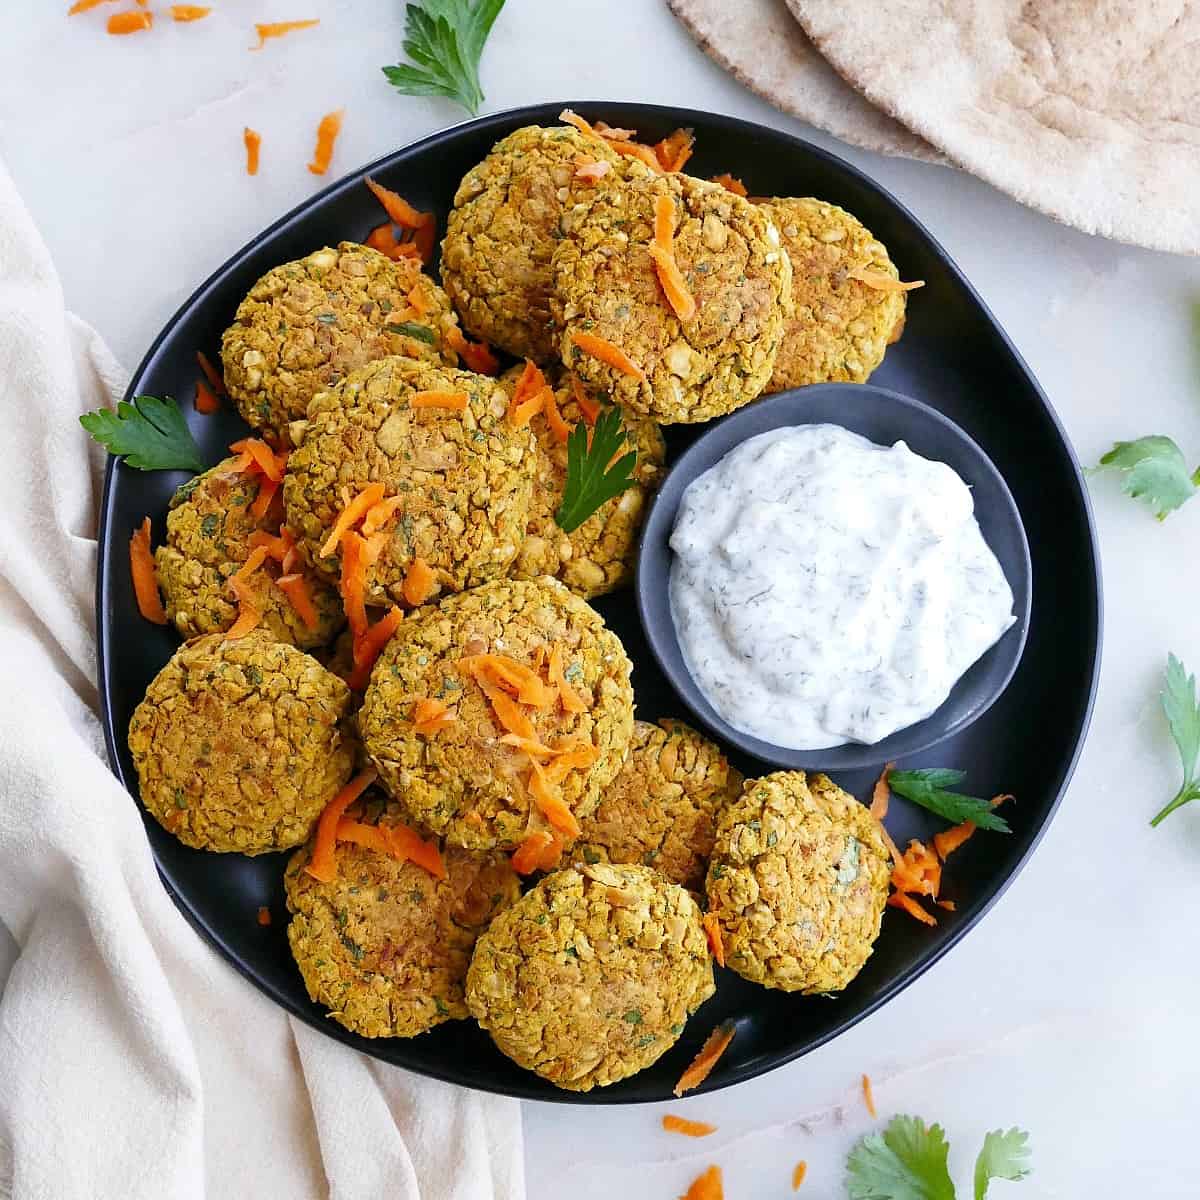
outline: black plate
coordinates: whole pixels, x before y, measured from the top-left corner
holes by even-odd
[[[1010,882],[1046,828],[1073,768],[1089,718],[1099,665],[1100,602],[1097,553],[1088,502],[1077,464],[1052,409],[1005,334],[941,247],[897,201],[849,164],[795,137],[734,118],[652,105],[572,102],[578,111],[657,139],[681,124],[696,129],[698,150],[689,166],[698,176],[728,171],[743,178],[754,195],[815,195],[848,208],[887,244],[904,278],[923,278],[927,286],[910,299],[907,329],[872,381],[914,397],[947,414],[981,444],[1010,485],[1031,542],[1035,596],[1026,652],[1007,693],[977,723],[935,751],[937,764],[964,767],[977,794],[1012,791],[1020,801],[1007,812],[1014,834],[976,836],[947,867],[944,895],[959,905],[931,930],[890,909],[874,953],[860,976],[837,999],[803,998],[757,988],[722,970],[717,995],[694,1016],[676,1047],[645,1073],[583,1097],[560,1091],[507,1061],[472,1022],[453,1022],[415,1039],[364,1040],[349,1033],[310,1003],[288,952],[281,881],[284,855],[249,858],[190,851],[146,817],[146,829],[165,885],[185,916],[234,966],[286,1009],[355,1049],[432,1076],[487,1090],[547,1100],[612,1103],[662,1100],[718,1019],[736,1020],[739,1032],[703,1091],[750,1078],[814,1049],[883,1004],[938,959],[974,924]],[[328,243],[362,238],[382,215],[362,181],[364,170],[338,182],[276,223],[222,266],[183,306],[155,342],[130,383],[130,392],[191,397],[197,348],[214,356],[241,297],[265,270]],[[108,749],[117,774],[136,797],[136,776],[125,744],[128,721],[146,686],[178,645],[175,636],[138,618],[128,568],[129,532],[149,513],[161,535],[168,499],[184,476],[169,472],[144,474],[110,462],[104,495],[97,602],[101,696]],[[436,134],[369,166],[372,174],[443,220],[458,180],[504,134],[527,123],[554,124],[562,103],[506,112]],[[631,590],[596,605],[630,651],[640,716],[652,719],[680,711],[642,636]],[[208,461],[215,463],[244,428],[234,414],[188,418]],[[936,823],[906,805],[895,805],[890,825],[897,839],[931,834]],[[868,794],[874,771],[838,772],[836,781],[859,796]],[[687,429],[672,429],[668,447],[675,455],[690,439]],[[268,904],[275,920],[266,928],[255,922],[258,906]]]

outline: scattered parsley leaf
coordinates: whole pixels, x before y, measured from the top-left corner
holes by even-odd
[[[382,68],[389,82],[403,94],[418,96],[437,95],[453,100],[475,116],[484,99],[478,76],[480,56],[493,24],[504,5],[505,0],[422,0],[406,5],[406,20],[403,50],[412,62]]]
[[[79,422],[92,438],[131,466],[141,470],[177,470],[204,471],[204,462],[177,403],[171,398],[160,399],[150,396],[135,396],[131,402],[119,401],[115,410],[101,409],[81,415]]]
[[[1172,737],[1178,749],[1184,776],[1182,785],[1174,798],[1151,821],[1151,826],[1156,826],[1176,809],[1193,800],[1200,799],[1200,781],[1196,774],[1197,761],[1200,756],[1200,704],[1197,699],[1196,676],[1188,674],[1185,667],[1173,654],[1169,654],[1161,700]]]
[[[1200,486],[1200,469],[1190,475],[1183,454],[1171,438],[1159,434],[1140,438],[1131,442],[1117,442],[1111,451],[1103,456],[1095,470],[1111,468],[1125,473],[1121,489],[1133,498],[1142,499],[1153,509],[1160,522],[1191,498]]]
[[[437,339],[432,327],[416,322],[401,322],[399,323],[389,323],[384,326],[385,331],[395,334],[412,338],[433,345]]]
[[[988,1132],[976,1161],[974,1180],[974,1200],[986,1200],[989,1184],[992,1179],[1019,1181],[1029,1174],[1030,1148],[1028,1142],[1028,1134],[1014,1127],[1008,1131],[996,1130]]]
[[[847,1193],[851,1200],[955,1200],[955,1191],[947,1168],[948,1146],[942,1128],[937,1124],[927,1127],[920,1118],[900,1115],[893,1118],[883,1133],[870,1134],[861,1139],[852,1150],[847,1160]]]
[[[888,777],[888,784],[892,792],[929,810],[955,824],[968,820],[974,823],[978,828],[1008,833],[1012,831],[1006,821],[995,813],[989,801],[949,790],[965,778],[965,772],[946,768],[926,768],[907,771],[892,771]]]
[[[588,445],[588,430],[584,422],[577,423],[569,435],[567,476],[561,504],[555,516],[556,523],[567,533],[574,531],[593,513],[608,501],[632,486],[631,474],[638,457],[633,450],[608,466],[627,439],[619,409],[614,406],[599,415],[592,430],[591,446]]]

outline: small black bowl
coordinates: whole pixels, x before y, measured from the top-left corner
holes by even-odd
[[[674,689],[710,731],[757,758],[782,767],[828,770],[862,768],[915,754],[961,731],[985,712],[1006,687],[1015,672],[1025,644],[1032,598],[1030,551],[1020,514],[1005,481],[980,447],[963,430],[930,407],[898,393],[870,385],[824,383],[779,393],[735,412],[704,432],[670,469],[648,513],[640,544],[636,587],[639,612],[649,646]],[[719,715],[699,689],[684,663],[670,607],[669,579],[673,556],[669,543],[681,499],[688,485],[740,444],[757,435],[783,427],[825,423],[839,425],[885,446],[903,439],[916,454],[948,464],[973,490],[976,518],[1013,591],[1016,622],[957,682],[946,701],[930,716],[873,744],[849,743],[821,750],[803,751],[776,746],[737,729]]]

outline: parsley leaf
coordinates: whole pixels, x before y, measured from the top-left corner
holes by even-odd
[[[955,1192],[947,1167],[948,1146],[942,1128],[936,1124],[929,1127],[918,1117],[900,1115],[894,1117],[882,1134],[870,1134],[861,1139],[852,1150],[847,1160],[847,1193],[851,1200],[955,1200]]]
[[[1156,826],[1176,809],[1193,800],[1200,799],[1200,781],[1196,774],[1197,761],[1200,756],[1200,704],[1197,699],[1197,687],[1195,675],[1188,675],[1185,667],[1173,654],[1169,654],[1161,700],[1172,737],[1178,749],[1184,776],[1183,782],[1175,797],[1152,819],[1151,825]]]
[[[1111,451],[1103,456],[1094,471],[1111,468],[1125,473],[1121,489],[1133,498],[1145,500],[1161,521],[1191,498],[1200,486],[1200,469],[1190,475],[1183,454],[1171,438],[1159,435],[1143,437],[1131,442],[1117,442]]]
[[[632,486],[631,474],[637,459],[636,451],[625,454],[609,467],[610,462],[627,439],[619,409],[614,405],[599,415],[593,428],[590,448],[588,442],[588,430],[584,422],[577,423],[569,435],[567,475],[562,502],[555,516],[556,523],[567,533],[574,531],[593,513],[608,501]]]
[[[127,464],[141,470],[161,470],[176,469],[200,472],[204,470],[204,462],[177,403],[171,398],[160,399],[150,396],[135,396],[131,402],[119,401],[115,410],[101,409],[81,415],[80,423],[93,439],[106,447],[112,454],[123,457]]]
[[[1014,1127],[1006,1132],[998,1130],[988,1132],[976,1161],[974,1180],[974,1200],[986,1200],[989,1184],[992,1179],[1018,1181],[1026,1177],[1030,1170],[1028,1164],[1030,1153],[1028,1134]]]
[[[974,823],[978,828],[1008,833],[1012,831],[1006,821],[995,813],[989,801],[948,790],[965,779],[965,772],[946,768],[926,768],[907,771],[892,771],[888,777],[888,784],[892,792],[935,813],[956,824],[968,820]]]
[[[426,325],[415,322],[402,322],[398,323],[389,323],[384,326],[385,331],[398,335],[412,338],[433,345],[436,341],[436,335],[433,329]]]
[[[474,116],[485,98],[479,83],[478,68],[483,48],[493,25],[506,0],[422,0],[406,5],[404,52],[413,62],[381,68],[390,83],[405,95],[439,95],[455,101]]]

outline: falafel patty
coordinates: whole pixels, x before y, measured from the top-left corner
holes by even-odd
[[[610,592],[624,584],[631,575],[646,503],[659,484],[665,459],[665,443],[658,425],[649,419],[626,414],[624,426],[628,438],[623,450],[634,449],[637,455],[632,486],[600,507],[570,534],[563,531],[555,519],[566,485],[568,457],[567,442],[555,433],[545,415],[539,413],[530,424],[536,441],[535,477],[526,532],[513,567],[512,577],[530,579],[548,575],[557,577],[573,591],[587,599]],[[565,380],[554,391],[558,412],[569,428],[586,419],[576,393],[579,383]],[[516,366],[499,380],[510,396],[522,368]],[[598,408],[608,407],[604,402],[592,400]]]
[[[711,960],[697,904],[689,893],[646,867],[602,864],[561,870],[549,875],[512,907],[500,914],[478,941],[467,974],[466,997],[471,1012],[507,1057],[564,1089],[583,1092],[628,1077],[652,1064],[676,1042],[688,1018],[715,990]]]
[[[447,296],[411,257],[394,261],[374,249],[352,242],[344,242],[274,268],[259,279],[239,306],[233,323],[224,333],[221,352],[226,386],[244,420],[280,444],[288,443],[288,423],[304,418],[311,397],[334,386],[351,372],[381,357],[398,354],[454,363],[458,360],[444,342],[447,329],[458,324]]]
[[[383,782],[411,820],[467,849],[514,848],[532,831],[552,828],[530,789],[535,769],[533,741],[545,747],[581,746],[595,756],[591,764],[569,770],[557,790],[562,802],[580,820],[589,815],[625,760],[633,724],[632,668],[620,642],[591,607],[556,580],[498,581],[449,598],[435,609],[419,610],[401,624],[376,662],[358,719],[364,745]],[[514,704],[532,729],[533,739],[523,748],[500,720],[493,701],[462,660],[495,654],[542,675],[554,649],[561,655],[564,676],[584,711],[569,712],[555,699],[544,707]],[[449,706],[452,720],[436,733],[418,733],[414,727],[415,706],[422,699],[436,699]]]
[[[516,356],[543,362],[554,357],[555,343],[548,299],[552,288],[551,256],[562,234],[563,212],[575,184],[576,157],[617,164],[617,155],[599,139],[588,138],[569,126],[547,128],[531,126],[516,130],[496,144],[486,158],[467,173],[456,192],[442,248],[441,273],[444,285],[468,331]]]
[[[628,409],[667,424],[705,421],[737,409],[757,397],[770,380],[791,299],[792,271],[769,213],[720,186],[681,174],[655,175],[633,162],[611,182],[580,198],[553,257],[555,288],[552,310],[559,329],[559,353],[566,367]],[[697,305],[695,317],[683,323],[667,300],[649,252],[654,235],[656,199],[666,196],[675,205],[673,256]],[[582,351],[575,335],[595,335],[619,348],[646,377],[642,380]]]
[[[723,808],[707,877],[708,910],[718,916],[728,965],[744,977],[768,987],[809,994],[834,992],[847,986],[866,962],[879,931],[887,894],[890,862],[877,819],[862,805],[822,775],[788,770],[745,782],[741,797]]]
[[[263,483],[260,475],[232,473],[233,457],[181,485],[171,501],[166,524],[166,539],[155,552],[156,574],[166,602],[167,615],[184,638],[226,631],[238,616],[238,601],[227,591],[229,579],[244,565],[252,550],[250,539],[255,532],[278,534],[283,499],[280,493],[259,519],[251,511]],[[324,646],[334,637],[344,620],[341,601],[335,589],[304,569],[317,622],[310,627],[275,582],[280,573],[278,564],[270,560],[244,580],[253,604],[261,616],[261,625],[277,639],[308,649]]]
[[[333,390],[313,399],[300,445],[289,457],[283,486],[288,524],[318,570],[332,580],[340,574],[339,558],[322,558],[320,551],[342,509],[370,483],[383,483],[386,497],[404,501],[389,520],[382,550],[367,571],[367,602],[379,606],[403,600],[403,580],[416,557],[434,570],[440,592],[455,592],[505,574],[516,555],[527,520],[535,466],[533,438],[528,428],[514,429],[506,419],[508,398],[495,379],[403,357],[388,357],[354,372]],[[420,405],[421,393],[466,393],[465,410]]]
[[[208,850],[254,854],[290,848],[305,841],[323,808],[347,781],[353,769],[354,742],[346,720],[351,699],[348,687],[305,653],[259,629],[233,641],[213,633],[182,645],[151,683],[129,724],[129,747],[138,775],[143,806],[170,832],[187,845]]]
[[[520,894],[519,879],[503,854],[474,855],[450,846],[442,852],[447,877],[439,880],[420,866],[345,841],[336,846],[337,877],[332,883],[321,883],[305,871],[312,847],[302,848],[291,858],[284,877],[288,908],[292,915],[287,937],[311,999],[329,1009],[330,1017],[364,1037],[413,1037],[443,1022],[469,1016],[464,997],[465,976],[475,940],[496,914],[515,902]],[[366,824],[387,823],[396,816],[379,802],[362,820]]]
[[[713,846],[717,816],[722,805],[740,794],[742,779],[715,744],[679,720],[663,720],[657,725],[635,720],[628,759],[613,783],[607,788],[596,811],[583,824],[583,830],[572,854],[588,863],[601,861],[651,866],[672,881],[696,892],[702,891],[708,859]]]
[[[837,206],[811,198],[787,198],[766,200],[760,207],[769,212],[791,261],[794,311],[787,319],[767,393],[820,382],[864,382],[882,361],[887,347],[898,339],[903,328],[906,306],[905,292],[879,290],[847,275],[850,270],[862,267],[898,280],[898,273],[885,248],[855,217]]]

